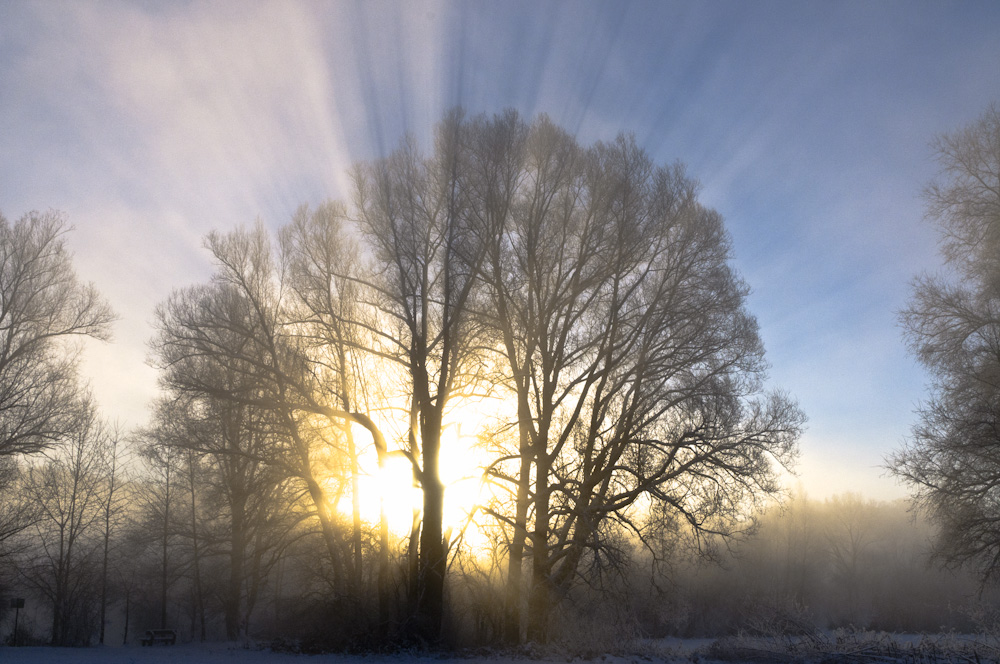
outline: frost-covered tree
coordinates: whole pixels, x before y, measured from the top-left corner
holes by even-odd
[[[68,228],[63,216],[55,212],[30,212],[12,224],[0,214],[0,456],[36,452],[46,448],[72,430],[79,411],[74,405],[80,396],[76,376],[78,346],[71,341],[85,337],[108,339],[114,314],[92,285],[80,283],[75,274],[64,239]]]
[[[985,581],[995,579],[1000,571],[1000,108],[993,104],[974,124],[936,139],[934,146],[941,170],[937,179],[926,188],[927,215],[939,229],[941,247],[946,263],[943,273],[917,278],[909,305],[900,315],[909,348],[931,375],[930,396],[918,409],[918,420],[906,445],[889,459],[890,468],[912,486],[917,503],[926,509],[941,529],[936,552],[947,562],[974,564]]]

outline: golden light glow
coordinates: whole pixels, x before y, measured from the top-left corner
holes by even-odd
[[[482,480],[483,468],[488,462],[486,455],[476,443],[484,425],[502,404],[494,398],[486,404],[476,402],[451,409],[442,432],[439,465],[440,477],[445,486],[445,502],[442,526],[454,541],[461,533],[463,545],[474,549],[486,545],[486,539],[479,525],[484,519],[478,508],[485,494]],[[359,488],[361,518],[369,524],[377,524],[383,511],[391,534],[397,537],[405,537],[410,534],[414,521],[414,512],[422,509],[422,492],[415,482],[410,461],[400,451],[392,449],[380,469],[373,445],[362,443],[371,439],[363,428],[355,426],[355,438],[361,448]],[[347,516],[352,512],[350,499],[338,501],[337,509]]]

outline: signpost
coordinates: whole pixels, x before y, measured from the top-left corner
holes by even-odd
[[[15,621],[13,639],[12,645],[16,647],[17,645],[18,632],[19,610],[25,606],[25,598],[12,598],[10,601],[10,608],[15,608]]]

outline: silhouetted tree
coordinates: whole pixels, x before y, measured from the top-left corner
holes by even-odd
[[[485,247],[484,237],[475,224],[475,211],[471,209],[466,167],[469,156],[469,128],[460,111],[452,111],[436,128],[433,154],[425,158],[412,141],[406,140],[387,158],[355,167],[357,213],[360,229],[374,257],[374,276],[363,282],[377,311],[381,332],[381,356],[403,365],[410,404],[409,454],[424,498],[419,537],[419,562],[416,579],[416,633],[430,642],[440,637],[444,607],[444,585],[448,554],[443,525],[445,489],[440,473],[441,436],[449,401],[466,393],[477,377],[477,328],[470,308]]]
[[[309,354],[316,344],[304,332],[303,322],[290,316],[285,267],[277,262],[266,230],[259,226],[252,230],[238,230],[228,234],[210,234],[206,242],[219,267],[211,283],[175,292],[158,311],[160,332],[153,344],[163,373],[162,385],[176,397],[253,408],[259,426],[265,427],[268,443],[253,453],[256,459],[279,468],[285,477],[295,477],[308,495],[334,568],[335,595],[342,599],[355,587],[351,569],[353,542],[345,540],[345,527],[335,506],[350,485],[350,471],[342,471],[345,458],[350,468],[350,436],[344,434],[349,422],[357,422],[372,432],[377,448],[385,450],[385,442],[375,424],[363,414],[342,409],[336,381],[331,385],[323,364]]]
[[[79,405],[84,396],[77,381],[78,344],[74,341],[87,337],[107,340],[114,314],[92,286],[78,282],[64,240],[68,227],[61,214],[30,212],[12,224],[0,213],[0,546],[30,524],[37,523],[41,503],[26,498],[30,491],[17,492],[18,464],[9,459],[15,455],[39,453],[77,435],[92,413]],[[50,588],[58,596],[57,611],[63,618],[63,583]],[[27,486],[36,488],[41,468],[28,470],[35,475]],[[60,642],[65,636],[60,626],[54,626],[53,639]]]
[[[586,559],[596,572],[618,557],[621,528],[642,539],[648,535],[643,521],[661,507],[680,515],[698,532],[729,535],[745,510],[762,496],[777,493],[776,469],[792,461],[804,416],[785,395],[763,392],[766,365],[755,321],[743,306],[748,289],[729,265],[730,242],[719,215],[697,203],[697,186],[679,167],[657,168],[629,136],[585,149],[543,117],[529,128],[511,113],[469,123],[473,157],[466,163],[469,205],[490,243],[483,275],[490,287],[485,325],[495,331],[517,405],[518,451],[491,469],[496,477],[516,484],[515,513],[499,516],[511,524],[507,638],[518,635],[521,552],[529,539],[532,570],[527,627],[529,639],[545,640],[549,613],[581,575]]]
[[[912,486],[916,502],[927,510],[940,529],[937,552],[945,561],[975,564],[984,581],[995,579],[1000,569],[1000,315],[1000,108],[993,104],[974,124],[937,139],[934,146],[941,169],[939,177],[926,188],[927,216],[937,225],[947,270],[941,274],[922,276],[915,281],[912,300],[900,316],[909,349],[931,374],[930,397],[918,408],[918,421],[906,446],[889,459],[889,467]]]
[[[39,507],[41,514],[35,525],[35,553],[23,569],[26,578],[52,605],[51,641],[53,645],[72,645],[89,642],[93,627],[95,598],[99,593],[101,583],[99,575],[100,545],[100,522],[103,502],[106,498],[108,435],[90,404],[81,404],[76,418],[77,428],[50,458],[42,464],[29,468],[26,492]]]
[[[258,408],[209,398],[196,400],[177,398],[158,402],[156,414],[156,438],[183,456],[187,517],[179,529],[179,535],[189,543],[191,576],[197,631],[204,637],[210,581],[202,580],[206,560],[224,558],[225,580],[217,579],[227,637],[232,640],[244,634],[263,583],[293,537],[305,511],[296,504],[301,493],[291,488],[293,481],[280,464],[269,462],[274,433],[266,415]]]
[[[150,581],[156,579],[159,626],[162,630],[168,628],[170,591],[179,576],[179,567],[175,554],[179,516],[178,511],[180,488],[180,451],[158,439],[158,431],[154,428],[144,434],[143,446],[140,452],[145,469],[144,480],[138,487],[138,500],[140,504],[139,526],[142,538],[149,546],[154,564],[150,565]]]
[[[442,434],[451,408],[466,398],[509,390],[517,404],[514,449],[502,449],[488,472],[509,487],[513,502],[490,508],[508,531],[507,633],[519,638],[525,556],[531,560],[529,637],[544,640],[548,615],[579,579],[623,559],[629,535],[652,539],[657,526],[644,523],[648,504],[660,509],[659,524],[680,515],[698,532],[726,535],[757,497],[776,492],[775,468],[792,460],[802,417],[788,397],[764,392],[765,364],[755,322],[744,306],[747,288],[729,266],[729,240],[718,214],[697,203],[696,186],[679,167],[659,168],[627,137],[586,149],[544,118],[529,127],[513,111],[468,119],[458,109],[444,116],[427,156],[408,137],[387,157],[355,166],[353,209],[332,202],[312,212],[303,207],[281,235],[280,262],[262,226],[206,238],[218,268],[211,283],[177,292],[158,310],[159,333],[154,345],[166,389],[175,397],[259,408],[277,433],[261,457],[301,480],[315,508],[335,571],[334,595],[358,596],[364,558],[359,489],[359,447],[352,424],[370,431],[380,462],[393,452],[408,457],[424,500],[409,541],[411,618],[406,629],[427,642],[442,636],[446,570],[455,542],[442,524],[446,491],[440,472]],[[379,536],[380,615],[384,622],[389,535],[383,518]],[[332,505],[351,496],[351,523],[345,527]],[[400,432],[391,452],[379,426]]]
[[[102,542],[100,617],[99,643],[104,645],[109,597],[109,566],[112,550],[112,538],[125,523],[130,514],[128,509],[130,497],[127,466],[124,462],[126,457],[124,433],[121,427],[116,424],[107,431],[105,443],[103,447],[104,465],[100,523]]]
[[[12,224],[0,214],[0,375],[0,456],[41,451],[66,435],[76,426],[75,418],[81,411],[74,406],[80,395],[77,383],[77,349],[71,340],[87,337],[107,340],[114,314],[92,286],[79,283],[71,265],[71,257],[63,240],[68,227],[61,214],[31,212]]]
[[[364,381],[365,374],[374,372],[380,361],[376,339],[380,336],[373,311],[360,300],[366,289],[359,278],[362,273],[359,244],[347,232],[347,210],[338,203],[327,203],[312,211],[304,206],[297,211],[291,223],[281,231],[280,238],[283,262],[288,274],[290,317],[303,339],[312,370],[329,392],[329,398],[336,407],[346,412],[369,412],[369,385],[375,381]],[[357,585],[362,579],[362,525],[359,483],[361,472],[359,462],[360,446],[354,435],[351,418],[340,418],[348,456],[352,513],[353,580]],[[380,505],[377,579],[379,622],[383,624],[389,620],[390,541],[384,505]],[[379,468],[383,468],[388,451],[380,435],[374,440]],[[359,595],[360,589],[355,585],[354,592]]]

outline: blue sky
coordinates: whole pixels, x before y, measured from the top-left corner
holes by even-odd
[[[702,200],[722,213],[734,238],[735,263],[753,289],[749,305],[760,321],[774,385],[792,392],[810,418],[799,470],[804,490],[817,497],[853,490],[884,499],[905,494],[878,466],[907,434],[927,377],[905,353],[896,319],[914,275],[939,268],[934,232],[923,219],[920,191],[936,171],[927,143],[936,135],[971,122],[1000,94],[1000,3],[992,2],[400,2],[9,2],[0,3],[0,211],[11,220],[32,209],[61,209],[76,228],[70,238],[80,275],[96,284],[121,314],[114,345],[88,345],[85,369],[104,412],[129,424],[141,423],[155,388],[155,374],[145,363],[153,309],[172,289],[204,280],[212,270],[200,240],[207,232],[262,220],[273,229],[285,224],[297,206],[347,194],[346,167],[389,150],[406,130],[424,140],[445,109],[460,103],[473,113],[514,107],[527,117],[543,112],[587,143],[629,130],[661,164],[681,160],[703,184]]]

